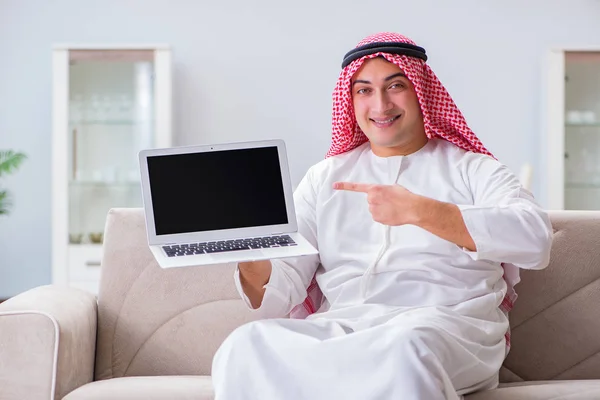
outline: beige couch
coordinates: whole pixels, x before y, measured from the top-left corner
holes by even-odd
[[[213,399],[210,376],[212,356],[225,336],[235,328],[252,319],[234,288],[232,277],[233,265],[227,265],[161,270],[147,248],[142,209],[115,209],[110,212],[107,220],[101,282],[98,299],[80,290],[46,286],[33,289],[0,304],[0,399],[63,399],[67,400],[132,399]],[[511,316],[513,331],[513,348],[501,372],[502,381],[508,383],[495,390],[468,396],[467,400],[558,399],[600,399],[600,212],[551,212],[556,233],[551,264],[545,271],[522,272],[522,282],[518,287],[520,297]]]

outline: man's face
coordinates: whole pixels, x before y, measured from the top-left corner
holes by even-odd
[[[352,79],[352,94],[354,110],[358,124],[370,141],[374,153],[380,156],[384,156],[408,154],[417,150],[426,143],[422,114],[414,87],[399,67],[380,57],[366,60]]]

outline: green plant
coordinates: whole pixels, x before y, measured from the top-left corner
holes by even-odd
[[[3,175],[10,174],[16,171],[23,161],[27,158],[25,154],[19,152],[15,152],[11,150],[0,150],[0,177]],[[11,201],[10,196],[7,190],[2,190],[0,187],[0,215],[8,214],[11,206]]]

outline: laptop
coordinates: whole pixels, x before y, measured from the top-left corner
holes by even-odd
[[[141,150],[139,156],[144,210],[149,246],[159,265],[164,268],[194,266],[303,256],[319,253],[298,231],[285,144],[281,139],[260,141]]]

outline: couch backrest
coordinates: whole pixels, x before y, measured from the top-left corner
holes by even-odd
[[[600,378],[600,211],[551,211],[550,215],[555,232],[550,265],[542,271],[521,271],[521,283],[516,287],[519,297],[510,316],[512,331],[512,348],[501,372],[501,380],[505,381]]]
[[[219,265],[200,267],[161,269],[148,248],[143,209],[112,209],[107,216],[100,286],[98,297],[98,332],[95,376],[97,380],[125,376],[210,374],[212,358],[219,345],[234,328],[252,319],[241,300],[233,284],[234,265]]]
[[[252,319],[233,286],[233,265],[163,269],[158,266],[148,248],[142,209],[112,209],[107,217],[101,281],[98,302],[98,331],[96,365],[96,379],[140,375],[209,374],[214,353],[225,337],[236,327]],[[521,271],[522,282],[516,287],[519,297],[510,316],[512,329],[512,349],[501,372],[501,381],[600,378],[600,211],[554,211],[550,213],[555,233],[550,266],[543,271]]]

